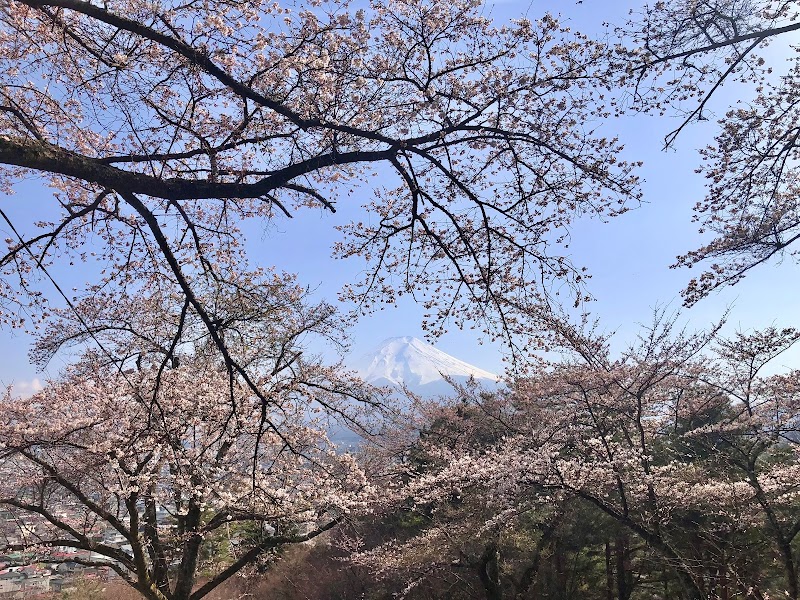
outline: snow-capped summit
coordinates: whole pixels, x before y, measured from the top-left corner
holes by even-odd
[[[463,380],[472,377],[493,384],[498,382],[498,376],[453,357],[437,349],[432,345],[413,337],[406,336],[386,339],[375,352],[364,357],[360,371],[366,381],[380,385],[386,384],[401,385],[416,388],[443,380],[445,376],[458,380]]]

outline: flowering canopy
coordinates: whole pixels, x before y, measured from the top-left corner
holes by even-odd
[[[516,382],[508,393],[493,395],[460,391],[460,398],[443,407],[431,406],[428,425],[409,456],[408,483],[399,487],[394,501],[420,514],[425,525],[418,536],[362,552],[355,560],[375,566],[385,576],[401,570],[415,583],[435,574],[472,566],[489,600],[502,597],[504,589],[524,598],[538,581],[547,550],[575,520],[579,529],[606,522],[606,543],[632,536],[658,556],[654,566],[640,567],[642,594],[684,598],[733,597],[734,590],[749,590],[754,597],[767,598],[784,589],[787,597],[798,598],[797,539],[800,529],[797,477],[800,472],[800,373],[764,376],[762,369],[800,338],[797,330],[767,330],[720,340],[715,332],[691,335],[675,331],[669,322],[643,332],[640,343],[613,360],[601,341],[573,336],[574,357]],[[621,563],[609,577],[624,580],[630,568]],[[628,557],[645,553],[623,545]],[[752,558],[756,547],[765,560]]]
[[[800,15],[796,3],[777,0],[734,1],[730,0],[674,0],[646,6],[643,12],[623,33],[635,49],[629,69],[635,83],[634,107],[661,115],[670,111],[680,116],[680,125],[665,138],[665,146],[671,147],[690,122],[717,118],[719,129],[714,141],[701,148],[702,166],[699,170],[706,178],[706,197],[695,204],[695,219],[712,238],[703,246],[678,258],[676,266],[708,265],[704,273],[692,280],[683,295],[690,305],[719,287],[739,282],[749,270],[776,257],[795,254],[794,245],[800,237],[800,214],[798,210],[798,160],[800,156],[798,98],[800,91],[800,65],[797,46],[791,44],[800,29]],[[733,93],[726,97],[723,92],[733,88]]]
[[[60,256],[72,261],[90,250],[106,268],[100,279],[107,290],[156,271],[180,283],[191,307],[214,329],[193,291],[196,277],[220,278],[218,249],[238,244],[242,219],[268,220],[310,205],[332,211],[363,180],[369,188],[369,220],[345,227],[346,237],[335,251],[341,256],[362,255],[370,264],[363,282],[354,282],[346,291],[365,306],[410,292],[428,300],[433,332],[446,318],[479,320],[496,331],[516,332],[529,329],[519,318],[521,309],[545,310],[552,283],[568,282],[579,298],[583,272],[558,251],[576,215],[618,215],[638,193],[632,165],[619,159],[620,143],[597,133],[595,122],[614,112],[614,102],[603,96],[616,84],[612,51],[563,26],[551,15],[499,27],[483,16],[479,0],[377,2],[357,11],[336,0],[299,5],[233,0],[192,3],[123,0],[99,4],[82,0],[13,0],[0,9],[0,155],[4,191],[35,171],[55,189],[58,203],[36,234],[16,225],[0,264],[6,265],[4,294],[11,303],[40,300],[30,272],[45,269]]]
[[[21,522],[36,524],[8,534],[18,548],[36,552],[41,559],[51,561],[54,547],[92,551],[85,564],[108,565],[148,598],[199,598],[269,549],[314,537],[360,507],[373,495],[362,471],[348,454],[337,454],[308,410],[309,403],[337,401],[310,387],[329,383],[329,374],[310,365],[294,379],[281,378],[271,385],[268,408],[246,388],[230,389],[228,374],[206,360],[186,358],[181,366],[159,374],[156,366],[123,373],[98,366],[75,374],[27,399],[5,399],[0,424],[0,507]],[[224,542],[233,545],[226,563],[225,552],[213,558],[216,576],[200,588],[192,591],[199,565],[208,557],[207,545],[217,548]],[[120,547],[106,541],[110,532],[124,539]]]
[[[18,526],[4,532],[0,545],[35,552],[37,559],[109,566],[146,597],[153,600],[197,600],[272,549],[316,537],[355,510],[363,510],[375,493],[352,455],[338,451],[325,433],[335,426],[367,434],[382,403],[379,395],[339,366],[323,366],[301,344],[309,334],[335,335],[338,329],[335,313],[326,305],[305,306],[302,291],[282,277],[240,278],[236,295],[212,291],[201,297],[213,309],[218,334],[226,339],[227,354],[221,354],[202,323],[183,306],[162,303],[181,296],[167,286],[150,295],[143,292],[121,304],[98,298],[91,306],[81,306],[81,320],[68,310],[56,314],[37,347],[44,357],[67,344],[83,348],[80,358],[61,378],[30,398],[4,398],[0,427],[0,507]],[[90,555],[54,555],[56,547],[89,551]],[[210,580],[197,587],[200,567],[213,571]]]

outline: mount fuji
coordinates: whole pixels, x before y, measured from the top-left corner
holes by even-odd
[[[499,379],[497,375],[469,364],[439,350],[433,346],[417,338],[407,336],[390,338],[381,343],[375,351],[363,357],[357,369],[366,381],[375,385],[400,387],[404,386],[416,393],[427,396],[451,393],[453,388],[445,381],[445,377],[462,383],[473,377],[485,386],[490,388],[497,387]]]

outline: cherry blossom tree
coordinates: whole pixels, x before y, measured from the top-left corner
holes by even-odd
[[[557,494],[531,490],[524,501],[518,496],[516,505],[507,503],[506,489],[495,487],[496,479],[483,479],[476,471],[471,485],[439,484],[452,474],[456,464],[466,464],[499,444],[519,419],[504,391],[488,393],[473,383],[465,386],[454,385],[454,401],[443,404],[439,401],[420,401],[420,427],[418,439],[410,440],[394,435],[399,447],[388,446],[389,454],[401,457],[405,475],[410,478],[408,487],[400,486],[386,508],[387,520],[397,512],[408,514],[407,520],[414,527],[399,528],[393,540],[370,548],[359,548],[350,561],[371,568],[377,578],[405,598],[437,597],[438,590],[448,590],[453,596],[497,600],[507,596],[526,598],[543,562],[547,547],[558,528],[566,519],[568,501]],[[545,437],[530,440],[532,445],[546,442]]]
[[[494,566],[483,563],[484,575],[493,577],[494,587],[486,586],[486,598],[498,598],[531,589],[541,571],[542,551],[557,532],[566,509],[572,519],[610,520],[620,561],[606,572],[619,583],[617,598],[630,598],[635,584],[641,594],[668,598],[797,597],[797,539],[800,507],[797,502],[797,372],[766,376],[762,370],[800,338],[798,331],[773,329],[722,339],[716,331],[694,334],[677,331],[672,323],[663,321],[642,333],[640,340],[618,358],[612,358],[604,340],[567,330],[574,356],[517,381],[509,394],[490,398],[462,393],[447,420],[461,436],[447,436],[451,428],[435,427],[444,434],[419,439],[428,461],[408,467],[408,484],[397,489],[397,499],[429,517],[430,523],[417,538],[362,551],[357,560],[381,569],[412,568],[421,547],[425,556],[451,557],[449,569],[466,550],[464,531],[493,551]],[[513,545],[521,539],[520,531],[530,532],[528,570]],[[612,551],[608,537],[603,550],[601,537],[594,540],[596,555]],[[627,582],[633,558],[638,562],[636,578]],[[596,583],[586,598],[605,597]],[[469,438],[482,440],[470,448],[462,445]],[[481,426],[461,427],[475,419]],[[482,432],[476,439],[462,432]]]
[[[122,1],[100,5],[82,0],[13,0],[0,11],[0,154],[4,191],[9,192],[16,181],[38,175],[56,194],[37,230],[4,211],[9,248],[1,259],[9,320],[19,324],[19,306],[54,298],[35,281],[52,276],[55,263],[93,258],[102,272],[91,283],[109,291],[156,272],[179,283],[189,306],[215,337],[215,322],[194,291],[200,279],[216,280],[223,276],[217,251],[240,244],[242,222],[293,216],[307,206],[333,212],[352,195],[365,194],[369,218],[346,227],[337,256],[361,256],[369,262],[364,278],[344,291],[366,308],[411,292],[429,308],[428,326],[435,334],[446,320],[476,320],[494,332],[532,331],[519,315],[545,311],[556,291],[571,289],[570,300],[582,300],[583,270],[562,253],[574,218],[583,215],[606,217],[620,214],[639,197],[632,165],[620,159],[621,143],[598,132],[601,121],[616,110],[611,91],[620,76],[609,48],[563,26],[552,16],[494,26],[477,0],[444,3],[412,0],[379,1],[357,11],[340,1],[301,4],[230,1],[195,3]]]
[[[634,106],[657,114],[678,113],[682,123],[665,138],[665,146],[670,147],[690,122],[718,118],[719,131],[713,142],[701,149],[702,173],[707,177],[707,194],[694,208],[702,232],[714,236],[707,244],[678,258],[676,266],[708,265],[704,273],[692,280],[683,295],[690,305],[720,286],[734,285],[752,268],[776,257],[796,255],[794,245],[800,236],[797,200],[798,192],[798,101],[800,73],[796,45],[791,45],[800,27],[800,14],[795,3],[776,0],[741,2],[730,0],[674,1],[647,5],[640,17],[623,32],[634,49],[629,69],[635,81]]]
[[[44,354],[70,343],[84,349],[88,338],[95,340],[63,377],[30,398],[4,398],[0,427],[0,507],[21,526],[5,534],[2,546],[33,552],[32,560],[67,561],[110,568],[149,600],[199,600],[229,578],[289,544],[310,540],[366,506],[376,496],[364,471],[351,454],[338,451],[325,432],[335,423],[367,434],[367,413],[380,397],[338,366],[326,367],[306,352],[301,342],[314,332],[330,336],[337,328],[334,314],[326,305],[304,306],[301,291],[279,277],[266,277],[257,286],[254,280],[240,279],[240,293],[232,297],[210,291],[202,296],[204,304],[212,307],[230,355],[222,355],[201,320],[190,316],[179,290],[172,290],[179,303],[170,311],[164,293],[130,298],[133,307],[106,301],[80,307],[81,321],[75,322],[75,311],[64,311],[62,321],[53,321],[39,347]],[[247,368],[231,376],[227,360]],[[56,550],[73,549],[84,553],[58,554]]]

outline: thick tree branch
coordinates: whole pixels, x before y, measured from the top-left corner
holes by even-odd
[[[180,178],[160,178],[149,175],[119,169],[106,164],[101,160],[78,154],[48,143],[25,140],[0,135],[0,163],[73,177],[121,192],[144,195],[170,200],[248,198],[259,198],[281,188],[297,177],[328,167],[355,163],[384,161],[395,155],[397,149],[393,147],[378,151],[359,151],[340,153],[336,152],[320,155],[277,170],[268,176],[250,184],[238,183],[222,183]]]

